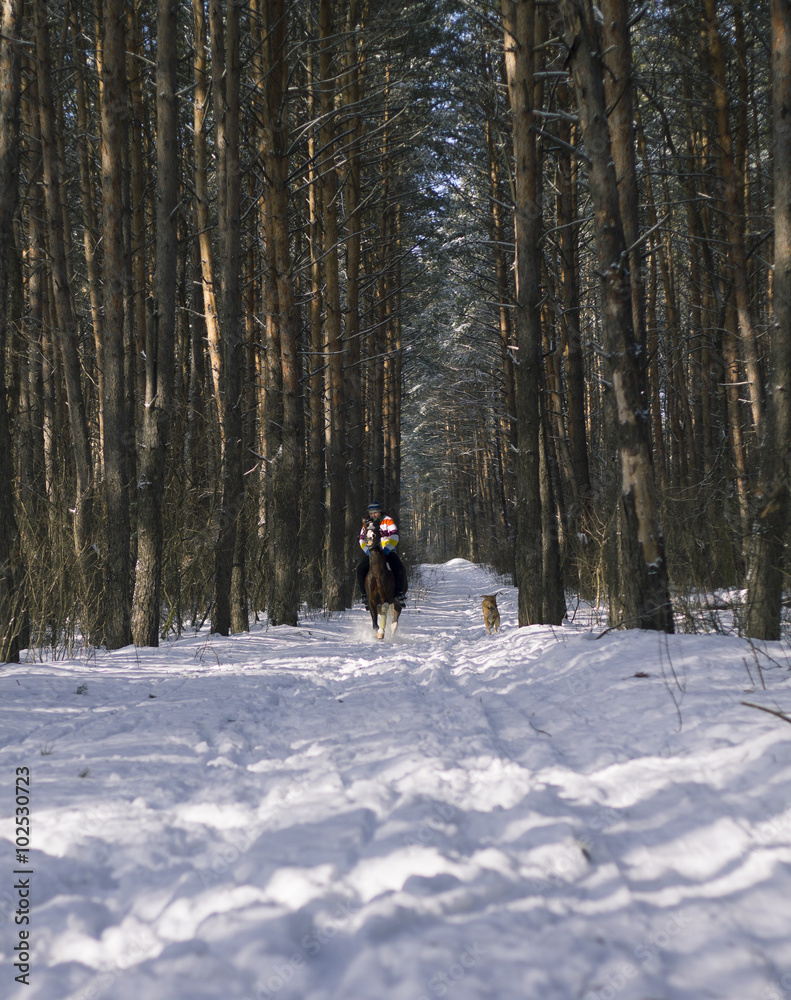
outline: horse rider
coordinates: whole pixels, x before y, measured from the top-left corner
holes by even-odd
[[[381,544],[387,563],[395,577],[396,600],[403,603],[407,589],[406,572],[395,550],[399,540],[397,525],[390,515],[386,514],[379,502],[372,502],[368,507],[368,519],[373,521],[379,528]],[[364,520],[359,537],[359,542],[364,554],[357,567],[357,579],[361,592],[363,605],[369,610],[368,600],[365,585],[365,580],[369,567],[369,549],[365,539],[366,524]]]

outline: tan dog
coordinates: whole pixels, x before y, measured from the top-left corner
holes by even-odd
[[[499,631],[500,620],[500,616],[497,605],[496,598],[497,594],[483,596],[482,607],[484,622],[488,634],[491,634],[491,629],[494,628],[495,632]]]

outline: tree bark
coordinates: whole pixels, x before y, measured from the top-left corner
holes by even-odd
[[[304,469],[303,446],[303,425],[298,338],[292,283],[293,279],[288,222],[289,199],[288,186],[288,23],[284,0],[271,0],[265,7],[262,75],[260,83],[263,93],[263,131],[262,152],[268,181],[267,204],[267,244],[274,280],[269,291],[273,300],[268,304],[273,334],[268,341],[268,351],[272,353],[270,364],[276,379],[279,398],[277,402],[281,423],[278,433],[279,446],[270,463],[271,491],[271,522],[268,526],[272,541],[271,590],[267,601],[270,624],[296,626],[299,612],[299,549],[300,499]]]
[[[133,608],[133,634],[135,643],[144,646],[158,646],[161,615],[163,537],[162,505],[164,493],[165,461],[170,425],[174,371],[174,345],[176,321],[178,160],[177,49],[177,29],[176,8],[171,0],[158,0],[156,74],[157,112],[157,181],[156,264],[152,348],[146,354],[146,389],[137,491],[138,503],[138,551]]]
[[[243,400],[244,339],[241,334],[240,314],[241,192],[240,161],[240,64],[239,31],[240,12],[238,0],[227,0],[224,31],[223,25],[222,0],[210,0],[210,28],[217,165],[218,221],[222,259],[220,270],[222,329],[221,412],[225,437],[222,464],[222,497],[221,518],[215,552],[215,592],[212,631],[224,635],[248,630],[248,620],[244,564],[244,546],[237,544],[237,535],[243,522],[244,491],[243,466]]]
[[[633,68],[629,22],[629,0],[602,0],[601,9],[604,21],[602,34],[606,52],[605,95],[608,107],[608,118],[625,240],[628,249],[629,273],[632,296],[632,316],[635,341],[645,352],[645,300],[642,272],[642,254],[639,242],[639,198],[635,149]],[[641,359],[642,387],[644,393],[645,361]]]
[[[103,562],[104,597],[104,642],[109,650],[131,644],[131,607],[129,551],[130,543],[130,524],[126,456],[126,427],[124,343],[124,213],[125,209],[123,183],[127,149],[127,98],[124,19],[122,0],[104,0],[101,111],[102,135],[101,147],[103,210],[102,227],[104,259],[104,372],[102,405],[103,419],[104,492],[106,527],[106,550]]]
[[[63,208],[61,198],[61,182],[56,137],[49,30],[46,0],[35,0],[36,66],[39,95],[39,113],[41,132],[44,194],[45,198],[54,309],[65,383],[76,476],[76,498],[74,508],[74,529],[75,547],[83,585],[83,624],[92,642],[99,641],[98,627],[101,616],[99,609],[100,595],[94,533],[94,481],[90,441],[81,378],[78,330],[72,303],[63,226]]]
[[[209,105],[209,90],[206,48],[206,20],[203,0],[193,0],[194,79],[195,87],[193,102],[193,141],[195,220],[199,245],[203,294],[204,317],[216,411],[222,438],[221,375],[221,340],[216,299],[210,214],[209,173],[209,159],[206,134]]]
[[[338,254],[339,244],[337,220],[337,180],[335,162],[335,127],[333,122],[335,89],[333,66],[334,27],[333,23],[332,0],[319,0],[319,72],[321,84],[320,108],[322,116],[322,127],[320,132],[322,209],[324,226],[325,310],[328,392],[327,483],[327,563],[325,577],[325,594],[327,607],[330,612],[342,610],[347,605],[350,592],[350,568],[346,564],[346,454],[344,390],[344,349],[341,318]]]
[[[558,126],[559,137],[565,144],[557,151],[559,179],[558,207],[559,245],[561,268],[562,306],[562,322],[568,393],[568,410],[572,463],[577,490],[580,497],[590,499],[591,491],[585,411],[585,379],[580,326],[580,301],[578,283],[578,221],[576,217],[576,200],[574,196],[576,168],[571,152],[572,137],[571,124],[565,117],[561,117]],[[569,99],[568,85],[564,81],[558,85],[558,95],[564,109],[568,111]]]
[[[71,12],[72,51],[75,67],[77,134],[84,249],[96,356],[99,395],[103,393],[104,364],[103,360],[102,301],[101,275],[98,248],[100,234],[96,211],[96,185],[91,163],[88,139],[92,126],[89,113],[89,102],[86,78],[87,74],[87,59],[77,11],[74,7]],[[99,417],[100,437],[103,432],[103,415],[100,408]]]
[[[733,137],[729,121],[729,110],[726,62],[718,23],[717,0],[703,0],[705,18],[711,57],[714,106],[717,114],[717,140],[719,145],[720,165],[724,191],[726,230],[728,239],[728,256],[731,263],[739,330],[742,342],[754,428],[759,441],[762,435],[761,423],[764,409],[762,377],[756,333],[750,302],[748,261],[745,243],[745,231],[743,181],[739,174]]]
[[[17,203],[20,89],[20,51],[21,5],[15,0],[3,0],[0,45],[0,662],[18,662],[22,627],[23,599],[20,539],[14,509],[13,483],[14,479],[13,454],[6,397],[6,345],[9,314],[9,278],[11,259],[16,253],[13,235],[13,221]]]
[[[149,272],[149,248],[146,222],[149,181],[147,174],[148,103],[144,92],[141,54],[141,10],[145,0],[134,0],[125,4],[127,29],[126,44],[126,59],[129,94],[127,127],[128,133],[128,164],[126,170],[125,184],[128,188],[125,236],[130,265],[126,270],[129,276],[126,301],[126,320],[128,337],[127,394],[129,401],[130,427],[137,426],[139,416],[142,420],[142,406],[146,398],[147,356],[154,353],[154,348],[149,349],[148,339],[157,337],[150,329],[152,318],[151,299],[147,291]]]
[[[497,294],[500,345],[503,387],[503,414],[498,435],[500,446],[498,456],[502,482],[501,507],[506,544],[512,551],[514,542],[513,522],[515,499],[515,479],[512,458],[517,448],[517,432],[511,310],[512,298],[505,247],[505,229],[503,219],[503,195],[500,164],[493,134],[494,129],[491,117],[487,117],[486,128],[487,150],[491,188],[489,226]]]
[[[321,320],[323,300],[321,278],[322,237],[319,206],[318,173],[316,166],[317,134],[312,128],[308,143],[307,223],[310,260],[309,279],[310,289],[307,306],[307,321],[309,340],[307,384],[308,390],[307,415],[307,463],[305,473],[305,494],[302,538],[305,588],[310,606],[321,607],[323,600],[323,573],[326,565],[325,544],[325,424],[323,331]],[[308,114],[311,121],[316,121],[316,92],[313,49],[311,45],[306,56],[308,83]]]
[[[602,324],[616,407],[616,436],[621,468],[621,512],[623,517],[621,562],[626,626],[674,631],[663,540],[658,517],[646,414],[640,395],[639,351],[634,339],[627,249],[621,218],[617,179],[612,156],[603,83],[602,47],[591,0],[561,0],[560,4],[584,142],[590,158],[589,171],[602,301]]]
[[[512,118],[514,163],[516,269],[516,296],[514,322],[518,352],[516,367],[516,411],[518,432],[517,481],[516,579],[519,589],[519,626],[543,622],[543,550],[540,478],[540,384],[541,380],[540,277],[540,256],[539,243],[541,228],[540,170],[534,129],[535,119],[533,102],[535,11],[535,0],[500,0],[505,38],[506,71]]]
[[[344,57],[344,73],[342,90],[344,109],[348,118],[344,126],[349,133],[346,148],[346,176],[344,188],[346,211],[346,231],[345,238],[346,262],[345,346],[346,358],[344,397],[346,408],[347,489],[344,537],[345,546],[354,545],[359,527],[359,510],[365,506],[364,487],[363,416],[361,381],[361,340],[359,299],[361,255],[361,125],[360,108],[361,92],[362,26],[359,22],[359,0],[349,0],[346,29],[347,33]]]
[[[748,583],[746,631],[749,636],[767,640],[779,640],[784,566],[783,552],[789,513],[791,434],[791,0],[772,0],[771,16],[772,90],[773,97],[775,229],[773,316],[766,430],[762,444],[759,504],[753,528],[752,553]]]

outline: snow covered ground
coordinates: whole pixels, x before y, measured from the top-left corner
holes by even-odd
[[[459,559],[424,570],[422,589],[413,592],[396,639],[375,643],[364,611],[226,638],[200,634],[148,650],[130,648],[85,659],[3,666],[0,676],[0,997],[42,1000],[435,1000],[572,1000],[779,1000],[791,994],[791,725],[742,701],[791,712],[791,658],[779,643],[759,652],[737,637],[587,631],[580,626],[516,628],[516,591],[501,587],[502,630],[489,637],[483,628],[479,597],[498,588],[486,571]],[[15,778],[29,771],[30,851],[17,857]],[[29,985],[14,981],[29,949]]]

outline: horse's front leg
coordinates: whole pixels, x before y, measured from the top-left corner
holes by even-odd
[[[378,621],[377,639],[381,640],[384,639],[389,606],[386,602],[379,606]]]

